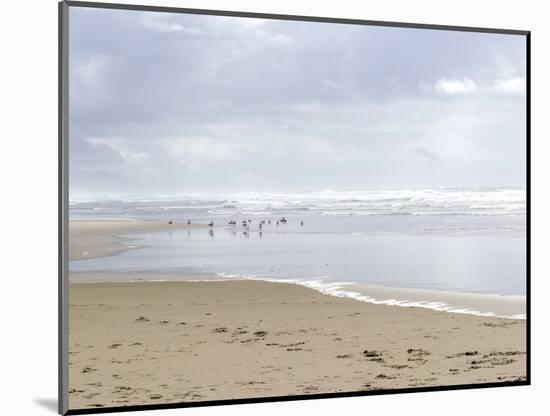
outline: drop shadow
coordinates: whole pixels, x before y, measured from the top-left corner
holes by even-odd
[[[35,398],[34,401],[35,403],[52,412],[57,414],[58,408],[58,400],[55,398]]]

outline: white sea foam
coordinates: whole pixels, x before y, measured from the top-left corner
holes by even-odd
[[[494,317],[501,318],[526,320],[526,314],[500,315],[490,311],[485,311],[457,306],[441,301],[412,301],[405,299],[378,299],[361,292],[345,289],[356,283],[352,282],[329,282],[322,280],[322,276],[318,279],[311,280],[291,279],[281,279],[248,275],[221,273],[216,274],[223,280],[258,280],[279,283],[287,283],[296,284],[316,290],[321,293],[337,297],[351,298],[360,301],[380,305],[389,305],[409,308],[412,307],[429,309],[441,312],[464,314],[487,317]]]
[[[88,210],[114,210],[120,213],[135,211],[142,212],[181,212],[188,213],[199,212],[224,215],[240,214],[253,215],[272,215],[276,213],[308,213],[328,215],[385,215],[389,214],[414,215],[524,215],[526,210],[526,190],[517,188],[439,188],[435,189],[383,190],[322,191],[281,193],[271,192],[246,192],[222,194],[194,194],[163,196],[152,198],[106,198],[94,200],[70,200],[71,209]]]

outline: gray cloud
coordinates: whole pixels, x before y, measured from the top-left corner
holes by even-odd
[[[518,36],[251,19],[74,8],[70,9],[70,166],[86,174],[86,179],[72,181],[71,193],[174,193],[225,190],[304,190],[324,188],[376,188],[383,187],[523,185],[525,178],[525,40]],[[94,172],[105,179],[91,185]]]
[[[414,153],[423,158],[427,159],[431,161],[438,162],[442,160],[436,155],[436,154],[429,150],[424,148],[419,147],[414,149]]]

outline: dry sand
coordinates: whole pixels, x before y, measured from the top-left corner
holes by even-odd
[[[257,281],[221,281],[217,282],[163,282],[70,284],[70,386],[69,403],[71,409],[291,395],[525,380],[526,374],[526,321],[446,313],[423,309],[371,304],[350,299],[330,296],[298,285]]]

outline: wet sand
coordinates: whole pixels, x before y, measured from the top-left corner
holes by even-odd
[[[70,337],[69,404],[71,409],[148,404],[325,393],[524,380],[526,375],[526,326],[523,320],[491,318],[385,305],[378,305],[322,294],[312,289],[292,284],[241,280],[208,282],[74,283],[70,285]],[[124,280],[124,276],[104,274],[104,279]],[[162,275],[142,275],[144,279],[162,279]],[[136,275],[126,275],[128,281]]]
[[[80,221],[72,219],[69,223],[69,259],[74,260],[114,255],[132,248],[130,238],[121,236],[129,234],[145,233],[176,229],[199,228],[207,227],[203,224],[196,224],[176,223],[172,224],[155,222],[150,222],[128,219],[122,219],[118,220],[112,220],[92,221],[84,220]]]

